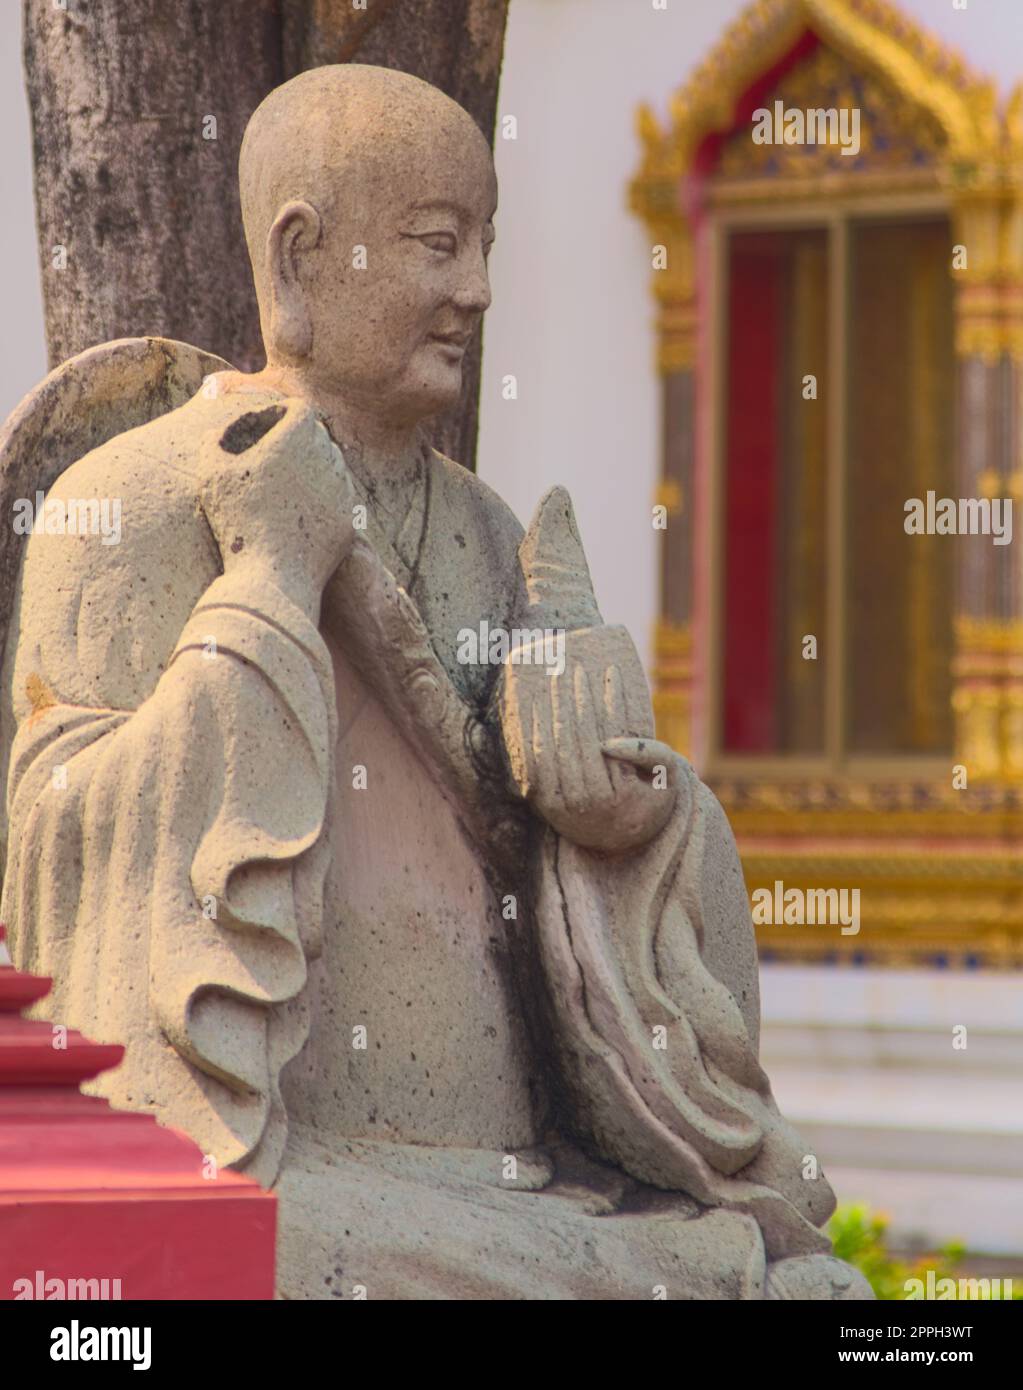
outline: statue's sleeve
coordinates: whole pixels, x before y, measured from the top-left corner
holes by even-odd
[[[758,1058],[759,994],[751,915],[735,840],[720,805],[683,756],[672,754],[676,799],[666,826],[645,845],[626,853],[605,854],[583,848],[541,822],[535,843],[535,919],[562,1090],[574,1131],[599,1153],[646,1184],[756,1216],[771,1259],[831,1250],[820,1227],[834,1209],[834,1195],[796,1133],[780,1115]],[[545,494],[518,550],[527,598],[519,620],[529,627],[565,628],[567,658],[600,673],[618,672],[628,724],[614,731],[641,738],[653,737],[653,712],[637,653],[624,630],[603,625],[570,498],[563,488]],[[514,780],[522,787],[521,754],[536,725],[516,714],[504,722]]]
[[[604,856],[580,848],[547,827],[539,843],[537,927],[561,1069],[576,1128],[607,1158],[650,1185],[685,1192],[702,1203],[748,1212],[758,1219],[770,1258],[831,1250],[820,1227],[834,1208],[834,1197],[813,1156],[779,1112],[758,1059],[755,954],[748,901],[734,838],[716,800],[683,757],[676,755],[677,802],[667,826],[650,844],[628,855]]]
[[[18,965],[54,977],[46,1015],[128,1049],[122,1065],[91,1084],[92,1092],[185,1130],[221,1163],[242,1166],[267,1185],[276,1174],[287,1133],[277,1074],[304,1042],[308,1026],[301,1001],[308,956],[318,951],[336,720],[332,666],[317,626],[267,580],[233,572],[216,578],[193,609],[165,671],[138,709],[90,708],[61,701],[59,680],[38,678],[11,749],[7,794],[8,851],[2,908]]]

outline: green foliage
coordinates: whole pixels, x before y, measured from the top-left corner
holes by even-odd
[[[906,1281],[912,1278],[926,1279],[926,1270],[934,1270],[935,1281],[953,1276],[965,1251],[961,1242],[949,1242],[934,1253],[923,1255],[911,1262],[895,1259],[887,1248],[888,1218],[881,1213],[871,1212],[863,1205],[849,1205],[838,1208],[828,1226],[837,1256],[860,1269],[871,1285],[879,1300],[903,1300],[906,1296],[905,1289]]]

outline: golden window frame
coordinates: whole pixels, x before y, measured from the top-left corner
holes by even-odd
[[[666,248],[668,265],[651,277],[656,310],[656,360],[664,390],[665,460],[656,500],[668,505],[669,527],[662,535],[662,606],[655,639],[655,703],[660,734],[693,758],[721,797],[737,835],[749,885],[836,886],[854,879],[871,891],[863,939],[834,940],[774,929],[762,945],[788,959],[862,959],[890,965],[930,961],[1023,967],[1023,597],[1016,583],[1010,610],[990,611],[969,595],[957,595],[954,708],[957,758],[969,768],[970,791],[953,790],[949,766],[859,762],[842,776],[788,757],[770,764],[713,757],[719,690],[720,546],[707,553],[689,505],[700,466],[712,492],[709,516],[719,516],[721,486],[721,238],[725,227],[818,223],[861,212],[874,216],[944,213],[970,257],[955,283],[955,352],[960,371],[1001,374],[1009,381],[1014,437],[1023,437],[1023,111],[1023,83],[1000,108],[993,85],[884,0],[755,0],[671,101],[669,123],[663,129],[646,106],[637,114],[643,157],[629,192],[631,208],[645,220],[653,245]],[[694,161],[707,138],[731,131],[742,96],[781,63],[809,30],[822,45],[887,89],[905,127],[917,127],[937,156],[928,168],[815,171],[812,176],[705,179],[698,216],[692,206]],[[1018,460],[995,458],[1000,487],[1023,496]],[[680,402],[688,403],[690,440],[676,440]],[[715,315],[705,311],[707,286],[697,283],[708,264]]]

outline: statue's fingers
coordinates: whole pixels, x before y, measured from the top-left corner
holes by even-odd
[[[624,734],[628,727],[624,682],[619,667],[611,665],[604,672],[604,732],[607,737],[615,738]]]
[[[550,699],[534,699],[531,703],[531,737],[534,772],[535,797],[548,807],[554,804],[559,795],[560,785],[559,781],[557,751],[554,736]]]
[[[608,775],[616,800],[620,801],[637,780],[637,772],[635,768],[630,762],[612,757],[604,759]]]
[[[645,729],[653,730],[654,726],[652,709],[649,692],[645,681],[637,682],[624,682],[626,719],[625,729],[641,737]]]
[[[557,753],[558,776],[565,805],[572,810],[582,809],[586,804],[586,786],[582,763],[582,752],[576,718],[575,697],[572,674],[566,668],[549,677],[554,736]]]
[[[660,767],[665,770],[666,785],[673,786],[676,778],[675,754],[669,746],[659,740],[633,737],[618,737],[605,740],[602,745],[602,751],[606,757],[624,762],[647,772],[656,773]]]
[[[515,680],[513,670],[506,669],[503,676],[505,683],[502,699],[501,718],[505,743],[517,788],[524,799],[534,795],[537,789],[537,777],[535,761],[532,702],[522,682]]]
[[[608,764],[601,752],[601,733],[598,723],[596,706],[592,694],[588,672],[584,664],[578,663],[574,671],[574,698],[579,746],[580,765],[587,793],[590,800],[602,801],[615,790]]]

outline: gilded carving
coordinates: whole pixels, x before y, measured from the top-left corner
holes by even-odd
[[[948,268],[955,282],[955,351],[962,362],[1023,362],[1023,83],[1000,108],[993,85],[886,0],[754,0],[673,98],[663,124],[646,106],[637,114],[642,156],[629,199],[659,244],[686,247],[673,272],[654,272],[661,371],[694,368],[697,324],[694,251],[701,214],[724,207],[757,209],[790,199],[827,205],[834,198],[877,209],[888,196],[923,195],[953,218]],[[883,893],[872,895],[863,939],[808,943],[808,932],[761,928],[761,947],[801,958],[862,953],[891,965],[923,959],[920,928],[926,927],[927,952],[999,966],[1023,966],[1023,880],[1010,868],[1023,835],[1023,619],[958,617],[953,661],[956,749],[947,769],[875,783],[851,771],[830,778],[715,779],[714,785],[735,826],[750,887],[774,880],[817,883],[839,869],[866,878],[880,871]],[[740,99],[755,81],[789,56],[809,30],[818,38],[760,100],[802,110],[856,103],[862,114],[858,156],[843,156],[835,145],[754,144],[750,128],[730,135]],[[691,634],[662,621],[657,631],[654,699],[661,736],[688,752],[693,688]],[[981,495],[1021,497],[1023,478],[1014,461],[1000,460],[980,478]],[[934,883],[934,863],[946,852],[970,891]],[[714,174],[695,169],[696,156],[710,136],[723,137]],[[792,836],[811,846],[799,864],[777,847]],[[860,838],[859,856],[835,858],[831,849],[852,835]],[[969,788],[953,787],[954,763],[965,764]],[[874,853],[881,840],[902,853],[897,863]],[[918,847],[926,836],[944,846],[940,855]]]

